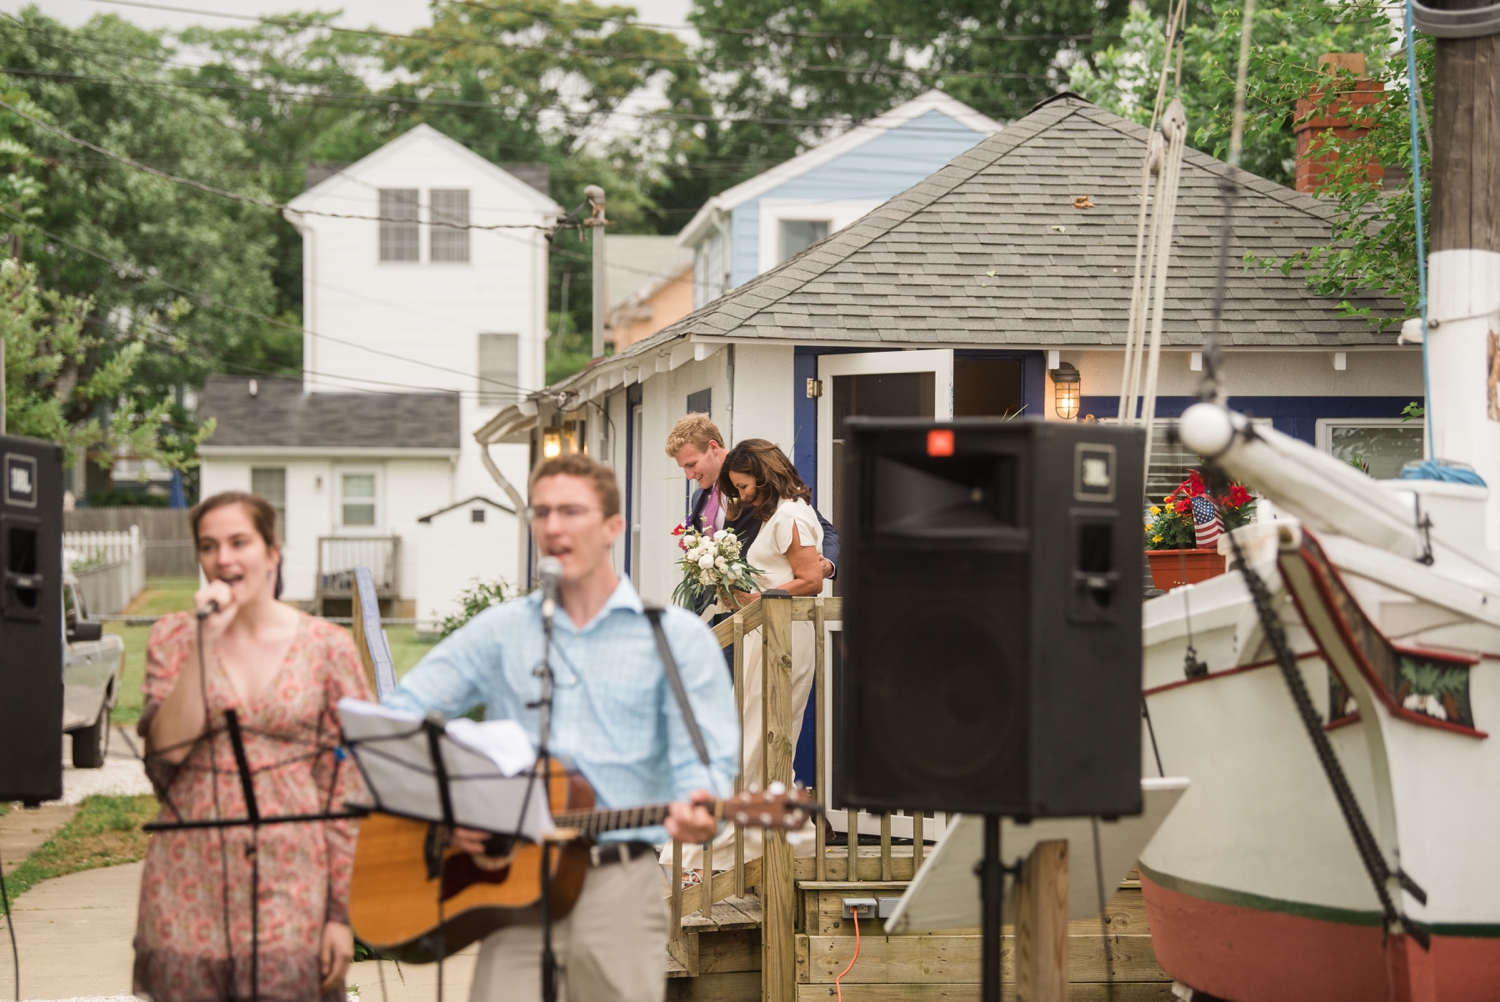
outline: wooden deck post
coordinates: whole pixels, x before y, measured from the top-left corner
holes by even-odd
[[[792,706],[792,597],[780,589],[763,592],[762,694],[764,699],[764,789],[777,782],[790,789],[793,781]],[[767,830],[763,842],[762,1002],[794,1002],[796,997],[795,918],[795,890],[790,847],[784,830]]]
[[[1066,1002],[1068,994],[1068,843],[1065,839],[1038,842],[1027,860],[1022,878],[1016,888],[1016,966],[1017,1002]]]

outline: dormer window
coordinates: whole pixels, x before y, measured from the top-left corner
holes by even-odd
[[[468,262],[470,258],[469,229],[469,191],[465,189],[431,189],[430,194],[432,228],[430,232],[430,262]]]
[[[379,252],[381,261],[420,261],[420,251],[418,189],[380,189],[379,194]]]

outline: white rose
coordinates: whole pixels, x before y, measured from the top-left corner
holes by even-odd
[[[727,570],[728,562],[722,557],[715,559],[714,566],[721,571]]]
[[[713,539],[717,541],[722,540],[729,536],[730,534],[729,530],[725,529],[718,529],[713,535]]]
[[[711,555],[705,554],[698,560],[698,566],[704,570],[708,570],[714,567],[714,559]]]

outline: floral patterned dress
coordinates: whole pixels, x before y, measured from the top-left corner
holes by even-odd
[[[258,999],[292,1002],[343,999],[343,988],[321,994],[320,951],[325,922],[348,922],[347,905],[357,823],[347,820],[161,832],[151,836],[142,879],[135,946],[134,991],[157,1002],[193,1002],[252,997],[252,965]],[[363,786],[355,766],[341,757],[336,704],[341,697],[370,698],[354,644],[344,629],[303,614],[295,638],[277,674],[261,693],[245,703],[218,663],[207,665],[207,695],[215,736],[196,742],[181,765],[148,760],[148,770],[163,805],[160,821],[247,817],[238,768],[225,728],[225,709],[236,709],[261,817],[339,810],[346,800],[362,800]],[[142,737],[182,671],[197,671],[194,617],[185,613],[159,619],[149,638],[141,731]],[[258,890],[258,917],[252,909],[252,887]]]

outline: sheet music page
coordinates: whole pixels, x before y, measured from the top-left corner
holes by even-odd
[[[440,742],[443,764],[447,773],[455,823],[461,826],[501,833],[517,833],[535,842],[554,828],[543,784],[537,782],[529,798],[525,794],[532,781],[526,771],[536,759],[528,737],[517,722],[506,720],[478,722],[462,718],[448,722]],[[428,737],[419,715],[395,711],[374,703],[346,698],[338,702],[344,734],[381,810],[439,823],[444,818]]]

